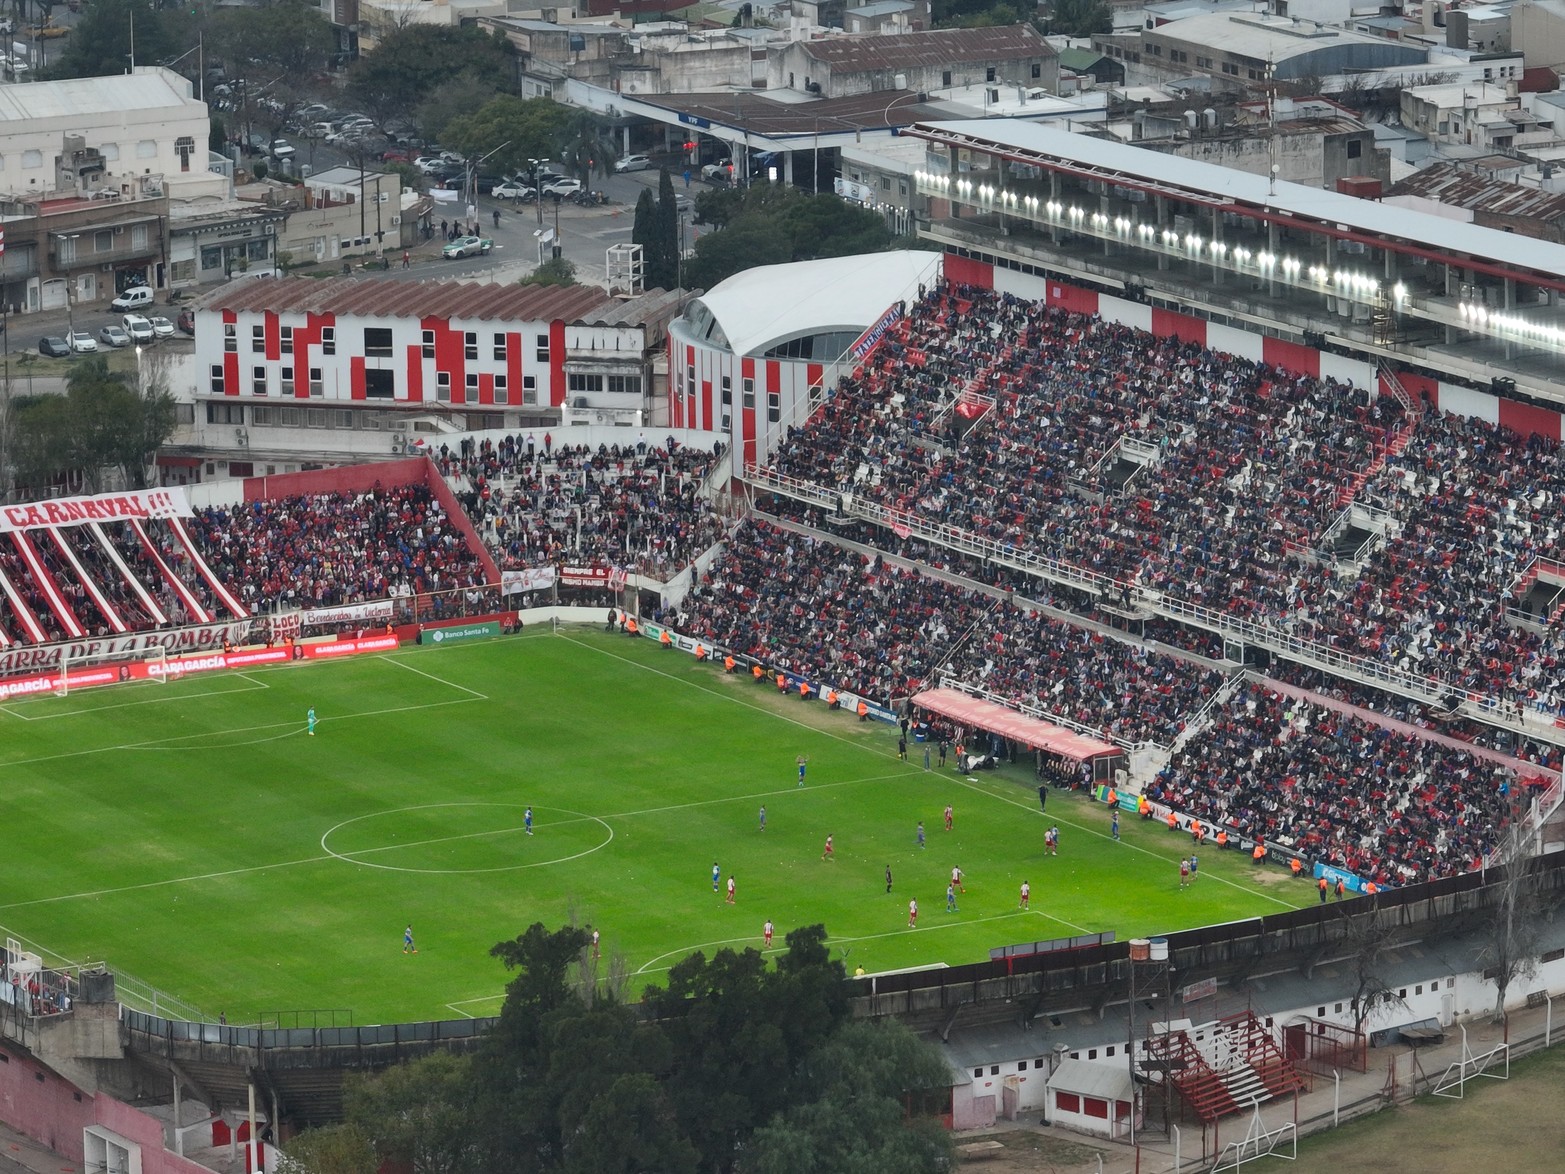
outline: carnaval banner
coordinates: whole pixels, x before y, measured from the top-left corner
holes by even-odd
[[[0,533],[45,527],[72,526],[95,522],[110,522],[122,519],[145,519],[175,517],[192,517],[193,513],[183,489],[173,488],[97,495],[89,497],[68,497],[0,507]]]

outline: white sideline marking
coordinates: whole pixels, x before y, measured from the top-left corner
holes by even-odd
[[[382,654],[374,658],[426,678],[442,685],[468,693],[473,699],[482,700],[491,700],[488,695],[451,681],[446,680],[433,674],[405,663],[388,654]]]

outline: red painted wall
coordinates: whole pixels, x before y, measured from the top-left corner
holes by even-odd
[[[1525,436],[1535,432],[1556,441],[1561,440],[1561,416],[1558,411],[1501,398],[1499,402],[1499,423]]]
[[[555,406],[561,406],[566,402],[567,388],[565,372],[566,350],[565,323],[558,319],[550,322],[549,331],[550,378],[551,384],[551,403]]]
[[[1177,337],[1184,342],[1196,342],[1204,346],[1207,337],[1206,322],[1200,319],[1158,307],[1153,307],[1151,333],[1158,338],[1165,338]]]
[[[1263,340],[1263,358],[1268,363],[1286,370],[1318,378],[1320,374],[1320,355],[1318,350],[1298,343],[1265,336]]]
[[[984,288],[992,288],[994,283],[993,267],[992,263],[948,253],[945,257],[943,269],[946,280],[951,283],[972,285]]]

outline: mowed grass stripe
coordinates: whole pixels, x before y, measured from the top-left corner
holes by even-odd
[[[1025,772],[967,781],[894,758],[895,731],[807,704],[640,641],[583,630],[246,673],[266,686],[233,691],[197,677],[156,687],[157,703],[105,706],[120,690],[27,700],[26,719],[0,711],[0,753],[14,825],[0,923],[66,957],[99,959],[234,1021],[290,1008],[350,1008],[359,1023],[439,1017],[498,994],[507,978],[487,950],[537,920],[556,925],[573,916],[602,930],[605,946],[654,978],[666,961],[705,943],[757,944],[768,916],[779,931],[819,920],[866,970],[983,960],[992,946],[1105,928],[1129,936],[1254,915],[1313,898],[1303,886],[1257,884],[1240,861],[1204,854],[1200,883],[1180,891],[1172,863],[1186,843],[1130,819],[1121,844],[1086,833],[1104,814],[1078,798],[1052,797],[1048,815],[1067,831],[1059,858],[1042,855],[1043,820]],[[944,888],[953,864],[968,876],[959,914],[945,914]],[[711,890],[712,862],[738,881],[736,905]],[[1032,882],[1034,916],[1015,910],[1021,880]],[[401,929],[413,923],[419,956],[401,955]],[[810,755],[807,786],[795,787],[795,756]],[[304,735],[304,712],[313,705],[322,721],[314,738]],[[907,931],[907,900],[921,902],[920,930]],[[519,831],[525,806],[535,808],[535,836]],[[946,802],[956,805],[955,831],[940,826]],[[820,860],[826,834],[835,836],[835,860]],[[915,846],[917,820],[925,821],[927,848]]]

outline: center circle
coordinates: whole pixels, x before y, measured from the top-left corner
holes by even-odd
[[[395,872],[448,875],[515,871],[569,862],[605,848],[615,838],[611,826],[601,818],[565,809],[533,807],[533,834],[527,831],[524,804],[474,802],[419,805],[372,813],[345,820],[328,829],[319,840],[324,853],[347,863]],[[430,854],[443,858],[439,865],[428,862]],[[376,826],[377,821],[395,821],[391,827]],[[538,859],[539,848],[552,854]]]

